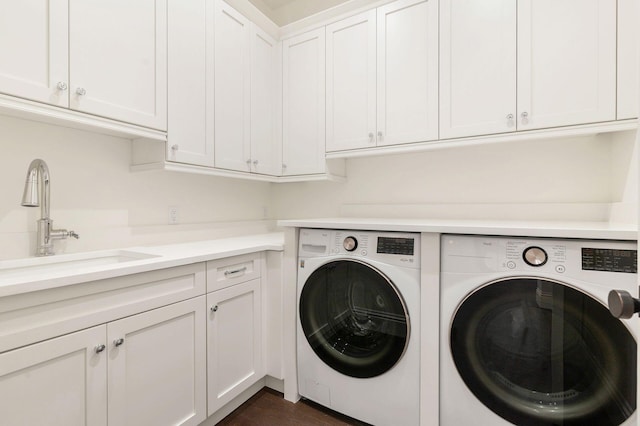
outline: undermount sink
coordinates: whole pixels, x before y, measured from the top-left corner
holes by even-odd
[[[42,274],[64,272],[72,272],[74,270],[136,261],[158,257],[158,256],[140,252],[128,250],[112,250],[106,251],[59,255],[48,257],[40,257],[12,260],[4,261],[0,261],[0,280],[10,278],[14,278],[36,274]]]

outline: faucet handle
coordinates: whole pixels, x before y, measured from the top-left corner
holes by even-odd
[[[71,230],[68,232],[68,236],[72,238],[79,239],[79,233],[78,235],[75,231]]]

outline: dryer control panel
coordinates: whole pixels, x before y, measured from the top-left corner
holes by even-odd
[[[449,235],[443,235],[441,241],[441,272],[475,273],[508,272],[514,275],[550,275],[571,277],[587,281],[593,280],[596,274],[600,274],[598,280],[608,273],[618,280],[627,274],[632,281],[637,273],[637,246],[635,242],[596,240],[563,240],[559,239]]]

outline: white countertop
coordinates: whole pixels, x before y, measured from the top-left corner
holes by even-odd
[[[584,239],[637,240],[638,230],[636,225],[628,224],[613,224],[606,222],[596,222],[506,221],[490,221],[484,220],[476,221],[454,220],[400,219],[368,218],[319,218],[317,219],[289,220],[281,220],[277,222],[278,226],[284,227],[343,229],[385,231],[416,232],[510,236],[534,237],[577,238]]]
[[[47,258],[34,258],[0,261],[0,297],[15,295],[30,292],[139,273],[256,252],[271,250],[283,251],[284,238],[282,233],[263,234],[159,246],[130,247],[119,250],[109,250],[83,253],[58,255]],[[115,257],[120,253],[142,255],[144,258],[99,265],[84,264],[73,268],[56,266],[66,262],[70,264],[78,259],[89,259],[103,255]]]

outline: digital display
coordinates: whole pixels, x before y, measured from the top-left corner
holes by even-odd
[[[414,253],[414,239],[412,238],[378,237],[377,242],[377,253],[386,254],[411,255],[415,254]]]
[[[610,272],[637,273],[637,250],[602,249],[600,248],[582,248],[582,269],[586,270]]]

